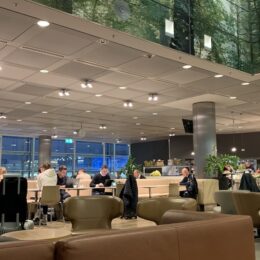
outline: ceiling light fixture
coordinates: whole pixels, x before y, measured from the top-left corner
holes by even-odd
[[[107,126],[103,124],[102,123],[99,127],[99,129],[103,130],[108,128],[107,127]]]
[[[122,86],[118,88],[121,90],[124,90],[128,88],[124,86]]]
[[[172,126],[171,130],[175,130],[174,126],[173,128]]]
[[[228,97],[232,100],[238,99],[236,98],[238,97],[233,96]]]
[[[51,136],[53,139],[57,139],[59,137],[57,136],[59,135],[55,134]]]
[[[141,137],[140,140],[142,141],[146,141],[148,139],[145,137]]]
[[[158,94],[156,93],[150,93],[148,99],[148,101],[158,101]]]
[[[242,82],[241,85],[246,86],[246,85],[250,85],[250,83],[248,82]]]
[[[7,117],[4,113],[0,113],[0,119],[6,119]]]
[[[69,96],[70,96],[70,94],[69,90],[65,89],[63,89],[59,90],[59,93],[58,93],[60,97]]]
[[[136,126],[140,126],[142,124],[140,123],[136,123]]]
[[[85,80],[80,84],[82,88],[93,88],[92,82],[94,82],[92,80],[88,79]]]
[[[89,110],[84,111],[87,113],[91,113],[91,111]]]
[[[123,104],[124,107],[128,108],[132,108],[133,106],[133,102],[130,100],[125,100]]]
[[[32,103],[30,101],[26,101],[25,103],[26,105],[30,105]]]
[[[50,24],[48,21],[44,20],[39,20],[38,22],[37,20],[37,25],[42,28],[45,28],[49,26]]]
[[[20,119],[15,120],[18,122],[19,122],[23,121]]]
[[[97,94],[94,96],[98,97],[102,97],[102,94]]]
[[[183,69],[188,69],[192,68],[192,66],[187,64],[187,65],[182,66]]]
[[[153,114],[155,116],[159,114],[155,112],[151,114]]]
[[[195,154],[195,152],[193,150],[191,153],[191,156],[194,156]]]
[[[175,133],[170,133],[169,136],[171,137],[175,136]]]
[[[217,74],[213,76],[216,78],[222,78],[224,76],[221,74]]]
[[[133,119],[136,120],[139,118],[136,116],[134,116]]]
[[[47,114],[49,112],[46,111],[42,111],[42,114]]]
[[[122,141],[119,137],[117,140],[116,138],[116,143],[121,143]]]
[[[2,71],[2,67],[0,65],[0,71]]]
[[[49,71],[45,69],[41,69],[40,72],[44,74],[47,74]]]
[[[73,130],[73,134],[76,135],[78,134],[78,130]]]

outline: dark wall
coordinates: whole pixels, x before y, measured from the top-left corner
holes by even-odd
[[[193,150],[193,135],[186,135],[184,136],[175,136],[170,138],[170,158],[178,158],[183,159],[188,158],[192,158],[191,153]]]
[[[144,142],[131,144],[131,155],[135,158],[137,163],[142,165],[144,161],[147,160],[159,159],[163,160],[166,165],[169,158],[169,153],[168,140],[159,140],[161,141]]]

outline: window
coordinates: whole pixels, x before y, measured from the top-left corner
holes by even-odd
[[[115,171],[117,171],[124,167],[127,162],[129,155],[129,145],[125,144],[116,144],[115,147],[115,158],[114,162],[115,166],[114,165]]]

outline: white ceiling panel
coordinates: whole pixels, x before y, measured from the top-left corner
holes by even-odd
[[[75,79],[70,78],[61,76],[50,72],[46,74],[42,73],[38,72],[40,73],[35,73],[35,74],[25,79],[26,82],[30,83],[34,83],[40,85],[47,85],[56,89],[58,88],[62,88],[72,84],[75,82]]]
[[[69,63],[64,65],[60,67],[53,71],[54,72],[64,75],[68,77],[71,77],[79,80],[84,79],[92,79],[92,77],[98,74],[104,73],[105,71],[104,69],[77,62],[71,62]]]
[[[99,77],[97,77],[96,80],[102,82],[109,84],[114,85],[120,86],[130,84],[138,81],[142,78],[135,76],[133,76],[128,74],[117,72],[111,72]]]
[[[27,77],[31,75],[35,72],[35,70],[29,69],[22,67],[15,66],[6,64],[2,64],[2,69],[0,72],[0,76],[5,78],[9,78],[15,80],[22,80]]]
[[[134,49],[110,42],[107,44],[101,44],[97,42],[87,48],[81,53],[80,60],[91,62],[102,65],[108,67],[115,67],[121,64],[137,58],[143,55],[144,53],[140,51]]]
[[[45,55],[38,52],[31,51],[23,49],[16,49],[16,50],[3,59],[5,60],[4,61],[20,65],[22,65],[34,68],[41,69],[47,67],[56,62],[60,60],[60,59],[49,55]]]
[[[224,95],[229,96],[233,96],[240,97],[242,99],[244,99],[242,98],[250,93],[256,92],[257,90],[256,88],[249,85],[250,86],[245,86],[237,85],[239,86],[230,87],[218,90],[215,91],[216,94]]]
[[[186,84],[192,82],[210,77],[212,74],[205,71],[192,69],[188,70],[184,70],[185,69],[165,75],[159,78],[175,83],[184,84]]]
[[[181,99],[184,99],[188,97],[196,96],[200,95],[200,92],[189,89],[183,88],[184,87],[179,87],[177,88],[172,88],[161,92],[163,96],[173,97],[171,98],[177,100]]]
[[[32,95],[28,95],[17,93],[4,91],[0,91],[0,99],[15,101],[22,102],[28,101],[33,99],[34,98],[36,97]]]
[[[15,92],[18,93],[27,94],[35,96],[44,96],[49,94],[53,92],[53,88],[51,88],[35,85],[24,85],[15,89]]]
[[[13,40],[29,28],[34,24],[35,20],[30,17],[13,12],[1,8],[0,11],[0,39],[3,40],[11,41]]]
[[[36,111],[27,110],[17,109],[19,110],[15,110],[8,113],[8,118],[20,119],[25,117],[29,117],[33,115],[34,114],[39,113]]]
[[[111,90],[103,93],[107,96],[108,96],[120,99],[131,99],[139,97],[144,95],[144,93],[139,91],[127,90],[129,89],[122,90],[118,88]]]
[[[42,32],[31,39],[26,43],[26,46],[46,51],[63,55],[71,55],[92,43],[92,41],[88,38],[87,38],[85,34],[81,33],[59,26],[54,25],[50,25],[49,27],[41,31]]]
[[[4,79],[2,78],[0,78],[0,89],[4,89],[12,85],[13,83],[14,85],[16,81]],[[1,72],[0,74],[1,76]]]
[[[62,99],[57,97],[58,98],[46,97],[41,97],[43,98],[39,98],[36,100],[35,101],[37,104],[51,106],[56,107],[65,106],[67,104],[71,103],[71,101]]]
[[[135,60],[127,63],[121,66],[119,66],[120,70],[130,73],[146,76],[154,77],[160,75],[164,73],[174,72],[180,69],[181,65],[180,63],[172,61],[156,56],[152,58],[142,57]]]
[[[73,103],[66,104],[65,107],[68,108],[76,109],[84,111],[91,110],[89,111],[96,110],[94,109],[99,106],[95,105],[94,105],[81,102],[71,102]]]
[[[81,102],[84,102],[97,105],[110,105],[118,102],[118,100],[117,99],[109,98],[104,96],[100,97],[97,97],[93,95],[94,96],[91,96],[86,99],[84,99],[83,96]]]
[[[176,85],[162,82],[160,81],[150,80],[144,79],[132,84],[127,85],[127,88],[134,89],[147,92],[157,92],[157,93],[163,90],[169,89],[172,87],[176,86]]]

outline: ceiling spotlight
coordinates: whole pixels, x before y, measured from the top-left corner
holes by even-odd
[[[88,113],[91,113],[91,110],[87,110],[84,112]]]
[[[148,139],[145,137],[141,137],[140,140],[142,141],[146,141]]]
[[[0,65],[0,71],[2,71],[2,67]]]
[[[140,123],[136,123],[136,126],[140,126],[142,124]]]
[[[133,119],[136,120],[139,118],[136,116],[134,116]]]
[[[107,126],[103,124],[102,123],[99,127],[99,129],[103,130],[108,128],[107,127]]]
[[[93,81],[88,79],[86,80],[80,84],[82,88],[93,88],[92,82]]]
[[[78,133],[78,130],[74,130],[73,133],[75,135],[79,134]]]
[[[169,136],[171,137],[175,136],[175,133],[170,133]]]
[[[43,20],[39,20],[37,23],[38,26],[42,28],[45,28],[49,26],[51,24],[47,21]]]
[[[232,100],[238,99],[236,98],[238,97],[233,96],[228,97]]]
[[[66,96],[70,96],[70,94],[69,90],[63,89],[59,90],[59,93],[58,93],[60,97]]]
[[[192,66],[187,64],[187,65],[182,66],[183,69],[188,69],[192,68]]]
[[[30,101],[26,101],[25,103],[26,105],[30,105],[32,103]]]
[[[128,88],[124,86],[122,86],[118,88],[121,90],[124,90]]]
[[[246,86],[246,85],[250,85],[250,83],[248,82],[242,82],[241,85]]]
[[[117,140],[116,138],[116,143],[121,143],[122,141],[119,137]]]
[[[95,94],[96,97],[102,97],[102,94]]]
[[[6,119],[7,117],[4,113],[0,113],[0,119]]]
[[[158,101],[158,94],[156,93],[150,93],[148,97],[148,101]]]
[[[51,137],[54,139],[58,138],[58,135],[56,134],[52,135]]]
[[[245,148],[241,148],[241,151],[244,152],[245,152]]]
[[[42,111],[42,114],[47,114],[49,112],[47,111]]]
[[[20,122],[22,121],[22,119],[18,119],[15,121]]]
[[[237,150],[237,148],[236,147],[232,147],[231,150],[231,152],[235,153]]]
[[[43,69],[39,71],[42,72],[40,73],[46,74],[50,71],[47,71],[49,70]]]
[[[125,100],[123,104],[124,107],[127,107],[132,108],[133,106],[133,102],[130,100]]]
[[[151,114],[153,114],[155,116],[159,114],[155,112]]]
[[[191,156],[194,156],[195,154],[195,152],[193,150],[191,153]]]
[[[217,74],[213,77],[218,78],[222,78],[224,76],[221,74]]]

